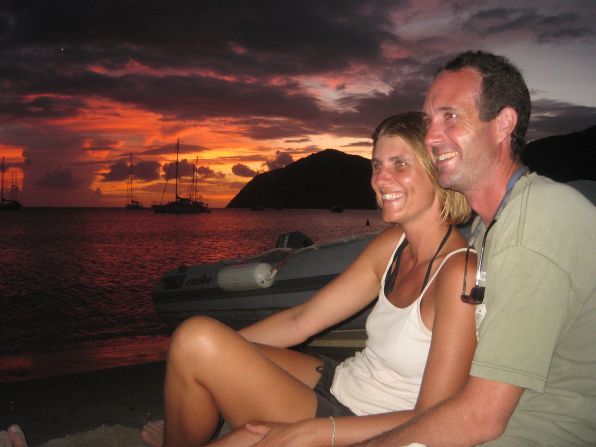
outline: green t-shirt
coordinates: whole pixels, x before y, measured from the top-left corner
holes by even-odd
[[[501,215],[487,237],[485,252],[486,289],[484,307],[477,308],[477,314],[484,314],[478,326],[478,344],[470,375],[515,385],[525,389],[504,433],[498,440],[482,444],[486,446],[595,446],[596,439],[596,208],[573,188],[534,174],[530,174],[518,180]],[[479,251],[483,230],[476,242]]]

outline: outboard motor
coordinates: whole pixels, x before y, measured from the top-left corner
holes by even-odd
[[[281,234],[278,238],[276,245],[276,248],[287,248],[296,249],[303,248],[308,246],[313,245],[313,241],[306,235],[299,231],[294,231],[287,233]]]

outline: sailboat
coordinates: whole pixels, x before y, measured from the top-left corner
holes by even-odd
[[[130,153],[129,177],[127,188],[127,202],[124,209],[131,210],[138,210],[144,208],[142,204],[138,201],[134,199],[132,190],[133,186],[133,170],[132,153]]]
[[[175,200],[165,204],[156,204],[152,205],[152,208],[155,213],[182,214],[201,213],[211,212],[209,211],[208,204],[200,200],[199,201],[197,184],[198,180],[198,174],[196,169],[196,165],[193,165],[193,174],[191,186],[187,197],[179,197],[178,192],[179,162],[179,140],[178,138],[176,149],[175,194]],[[164,194],[167,186],[167,179],[164,189]]]
[[[17,190],[16,185],[12,184],[12,193],[13,197],[4,199],[4,170],[5,172],[4,156],[2,159],[2,169],[0,193],[0,210],[18,210],[22,208],[22,204],[16,200],[16,192]]]

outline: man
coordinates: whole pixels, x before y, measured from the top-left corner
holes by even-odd
[[[482,52],[465,52],[446,64],[437,74],[427,94],[423,110],[430,116],[426,143],[438,169],[441,186],[463,192],[478,215],[474,242],[479,255],[479,272],[468,272],[467,281],[476,281],[476,290],[465,300],[481,302],[476,308],[478,345],[468,380],[459,394],[439,404],[411,422],[359,445],[364,446],[399,446],[414,442],[432,446],[464,446],[480,444],[494,446],[596,446],[596,299],[594,290],[596,273],[596,208],[573,188],[525,171],[520,158],[530,114],[530,102],[528,90],[519,71],[505,58]]]

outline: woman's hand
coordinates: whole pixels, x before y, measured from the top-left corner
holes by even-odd
[[[245,424],[245,429],[253,434],[263,436],[261,440],[252,446],[255,447],[328,447],[331,443],[331,434],[332,430],[331,423],[328,419],[309,419],[293,423],[256,422]]]
[[[214,441],[206,445],[206,447],[246,447],[253,446],[261,440],[263,436],[249,431],[244,427],[240,427],[225,436]]]

